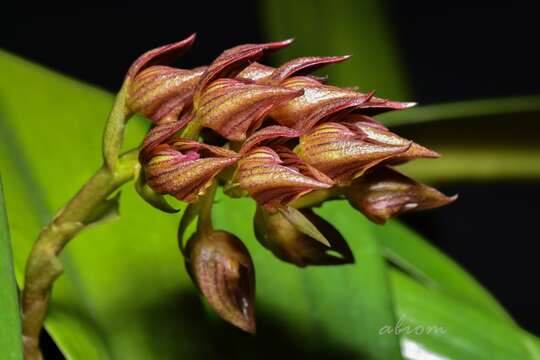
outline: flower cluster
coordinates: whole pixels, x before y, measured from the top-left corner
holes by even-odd
[[[404,212],[442,206],[455,200],[398,172],[391,167],[418,158],[436,158],[437,153],[393,133],[371,116],[384,112],[412,107],[415,103],[397,102],[375,97],[373,92],[365,93],[326,84],[326,79],[309,73],[323,66],[347,60],[347,56],[296,58],[276,68],[257,63],[264,54],[286,47],[291,41],[241,45],[225,51],[209,65],[188,70],[165,65],[192,46],[194,35],[185,40],[147,52],[134,62],[127,75],[128,87],[126,102],[129,113],[140,113],[154,122],[140,148],[139,157],[142,167],[140,194],[153,205],[169,210],[161,196],[167,194],[189,203],[181,223],[181,230],[195,217],[199,218],[198,230],[184,246],[181,234],[180,241],[189,274],[216,312],[226,320],[247,331],[253,332],[254,270],[250,255],[241,241],[233,234],[212,229],[209,217],[215,186],[222,185],[225,193],[232,197],[249,196],[257,203],[254,226],[257,239],[280,259],[301,266],[353,263],[353,255],[345,240],[334,227],[316,214],[312,208],[331,198],[344,198],[372,221],[379,223]]]

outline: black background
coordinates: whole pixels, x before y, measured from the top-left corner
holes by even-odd
[[[132,3],[120,8],[71,8],[6,12],[0,18],[0,47],[74,77],[112,91],[118,89],[125,71],[133,59],[148,49],[180,39],[196,30],[199,40],[193,51],[182,59],[182,65],[188,67],[205,64],[224,49],[240,43],[267,40],[259,23],[258,2],[228,2],[177,2],[173,4]],[[415,100],[422,104],[433,102],[499,96],[540,94],[538,8],[530,4],[516,3],[485,7],[459,6],[452,2],[436,2],[437,5],[395,0],[386,3],[407,66],[408,76],[412,81]],[[470,271],[499,298],[522,326],[540,335],[540,295],[537,278],[538,244],[537,224],[540,207],[540,187],[538,183],[509,182],[488,184],[461,184],[440,187],[447,193],[460,193],[460,199],[453,205],[435,211],[406,216],[405,220]]]

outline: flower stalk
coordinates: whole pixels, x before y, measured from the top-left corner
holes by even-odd
[[[249,196],[258,204],[253,223],[256,237],[262,245],[282,260],[301,267],[319,265],[346,265],[354,262],[354,257],[346,241],[336,228],[312,210],[330,200],[347,199],[352,206],[372,221],[380,224],[401,213],[444,206],[455,200],[394,170],[394,166],[420,158],[438,158],[440,154],[393,133],[371,116],[387,111],[403,109],[416,105],[410,102],[398,102],[376,97],[373,91],[363,93],[326,84],[325,78],[309,75],[316,68],[346,60],[348,56],[297,58],[275,69],[257,62],[265,54],[289,45],[291,40],[262,44],[246,44],[226,50],[210,64],[192,69],[180,69],[167,65],[194,44],[195,34],[186,39],[148,51],[137,59],[129,69],[110,113],[103,137],[103,165],[41,232],[28,258],[22,300],[25,360],[40,360],[39,339],[54,281],[63,273],[58,255],[71,239],[85,227],[107,220],[118,208],[118,196],[110,197],[123,184],[135,178],[136,191],[148,204],[167,213],[178,212],[166,202],[166,195],[188,203],[179,224],[178,239],[186,268],[194,283],[217,314],[230,323],[250,333],[255,333],[255,267],[248,250],[241,239],[227,231],[213,229],[211,216],[216,188],[221,185],[225,194],[231,197]],[[126,123],[134,113],[144,116],[153,124],[138,148],[120,156]],[[184,246],[184,233],[194,218],[198,218],[197,229]]]
[[[119,157],[113,171],[106,164],[93,175],[90,179],[40,233],[32,249],[27,261],[25,275],[25,282],[22,294],[22,320],[25,360],[38,360],[42,358],[39,348],[39,337],[44,321],[54,281],[63,273],[63,267],[57,256],[74,236],[86,226],[98,222],[100,218],[102,206],[114,191],[127,182],[133,179],[135,173],[140,165],[137,160],[138,150],[132,150]]]

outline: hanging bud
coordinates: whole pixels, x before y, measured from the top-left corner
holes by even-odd
[[[176,121],[184,109],[191,105],[193,93],[195,87],[201,78],[205,70],[205,66],[191,70],[179,69],[166,66],[152,66],[139,73],[134,79],[130,87],[127,99],[127,105],[132,112],[139,113],[149,118],[155,123],[159,124]]]
[[[195,233],[188,241],[186,248],[186,267],[192,278],[211,306],[220,317],[241,329],[251,333],[255,333],[254,303],[255,291],[255,279],[253,262],[246,247],[236,236],[224,231],[213,231],[207,234]]]
[[[258,206],[254,219],[254,228],[255,234],[260,243],[269,250],[277,257],[282,260],[296,265],[300,267],[304,267],[308,265],[334,265],[354,263],[354,257],[348,245],[345,240],[337,230],[329,223],[317,215],[310,209],[302,209],[301,211],[306,218],[313,223],[329,242],[329,247],[301,232],[283,216],[280,212],[270,213]]]
[[[263,44],[247,44],[234,47],[225,51],[212,62],[205,72],[202,78],[195,89],[194,98],[194,103],[196,109],[203,91],[211,82],[219,78],[226,77],[233,78],[252,62],[257,61],[266,52],[274,51],[285,47],[291,43],[292,39],[282,41]]]
[[[381,143],[373,142],[368,139],[367,135],[360,131],[343,124],[328,122],[318,126],[308,133],[300,137],[300,142],[295,150],[299,157],[331,178],[340,186],[347,186],[356,178],[360,176],[368,169],[387,159],[394,157],[407,151],[411,145],[410,141],[404,144]]]
[[[244,156],[238,163],[233,182],[255,199],[258,204],[271,211],[284,206],[304,194],[316,189],[330,188],[333,184],[332,180],[314,168],[300,160],[294,153],[281,148],[281,155],[269,147],[257,147]]]
[[[172,140],[167,144],[162,144],[154,148],[149,155],[149,161],[143,165],[148,185],[159,194],[169,194],[180,200],[195,202],[210,184],[212,180],[220,171],[236,162],[238,155],[230,150],[193,141],[178,138]]]
[[[359,178],[346,190],[346,195],[351,205],[360,211],[375,223],[382,224],[390,218],[406,212],[429,209],[444,206],[456,200],[458,195],[448,197],[431,187],[419,183],[411,179],[391,168],[387,167],[378,167]]]
[[[246,134],[257,129],[266,115],[275,107],[298,96],[302,95],[302,90],[293,90],[280,87],[250,84],[231,79],[219,79],[208,86],[202,93],[197,111],[197,118],[202,121],[202,125],[212,129],[227,139],[235,141],[242,141],[246,139]]]

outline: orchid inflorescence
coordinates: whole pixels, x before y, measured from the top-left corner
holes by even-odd
[[[127,93],[125,102],[127,114],[141,113],[154,123],[140,146],[139,159],[142,169],[137,182],[137,188],[142,197],[154,206],[169,212],[175,211],[162,196],[166,194],[189,203],[180,222],[179,240],[189,274],[210,304],[222,318],[249,332],[255,332],[253,309],[254,295],[254,267],[247,249],[236,236],[225,231],[213,229],[210,217],[215,188],[221,185],[225,194],[234,197],[250,196],[258,205],[253,219],[256,238],[280,259],[300,266],[354,263],[353,254],[340,233],[311,209],[327,200],[343,198],[372,221],[380,224],[392,217],[408,211],[439,207],[455,200],[394,170],[393,166],[418,158],[437,158],[439,154],[391,132],[371,116],[384,112],[412,107],[414,103],[392,101],[376,97],[373,92],[365,93],[326,84],[326,79],[308,74],[320,67],[346,60],[348,56],[296,58],[276,68],[256,62],[265,54],[288,46],[292,40],[262,44],[246,44],[226,50],[209,65],[188,70],[166,66],[190,47],[196,38],[192,35],[184,40],[149,51],[134,62],[126,75]],[[197,230],[184,246],[183,234],[188,224],[198,216]]]

